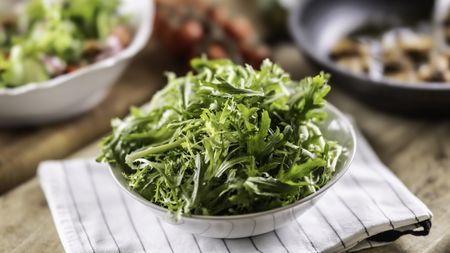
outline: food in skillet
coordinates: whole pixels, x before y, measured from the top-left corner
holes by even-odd
[[[412,82],[419,82],[424,83],[428,82],[445,83],[450,83],[450,56],[446,50],[441,50],[436,41],[438,39],[433,37],[430,29],[422,31],[403,28],[389,30],[380,36],[369,35],[361,36],[355,36],[351,35],[338,41],[333,47],[329,54],[330,59],[341,67],[354,73],[363,74],[375,79],[384,78]]]
[[[44,81],[75,70],[87,65],[115,54],[127,47],[130,42],[132,33],[126,22],[126,17],[119,15],[118,11],[119,1],[115,0],[108,1],[104,0],[67,0],[55,1],[31,0],[25,3],[17,4],[14,12],[9,16],[0,17],[0,88],[12,88],[24,85],[28,83]]]
[[[325,104],[324,98],[329,91],[328,76],[324,74],[306,78],[300,82],[294,81],[277,65],[266,59],[258,71],[249,65],[244,66],[236,65],[228,60],[209,60],[197,58],[191,61],[193,70],[180,78],[171,73],[166,87],[154,96],[148,107],[142,109],[134,108],[129,116],[122,120],[116,119],[112,121],[113,132],[102,141],[102,153],[98,160],[120,167],[128,181],[129,187],[150,201],[177,215],[234,215],[262,211],[288,205],[320,189],[333,177],[337,163],[346,150],[336,142],[325,138],[322,134],[318,124],[326,115],[322,109]]]

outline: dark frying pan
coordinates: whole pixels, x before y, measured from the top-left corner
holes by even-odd
[[[359,28],[367,25],[394,26],[409,23],[420,20],[431,20],[433,1],[413,0],[303,0],[291,11],[289,23],[291,34],[304,54],[315,66],[332,74],[333,84],[338,85],[354,94],[358,98],[370,104],[392,111],[424,115],[435,115],[450,114],[450,83],[411,83],[385,79],[379,80],[373,80],[366,76],[352,73],[339,67],[328,58],[329,49],[338,39]]]

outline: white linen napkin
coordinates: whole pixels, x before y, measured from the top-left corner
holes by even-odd
[[[116,252],[167,252],[171,253],[198,252],[332,252],[354,251],[382,245],[393,241],[404,234],[427,235],[431,226],[431,211],[404,186],[379,160],[362,136],[358,133],[358,150],[355,159],[347,173],[319,200],[293,224],[263,235],[240,239],[213,239],[189,234],[155,218],[147,208],[124,193],[114,182],[105,165],[95,163],[93,159],[87,160],[46,161],[39,166],[38,175],[52,214],[59,235],[65,250],[70,253],[93,252],[97,253]]]

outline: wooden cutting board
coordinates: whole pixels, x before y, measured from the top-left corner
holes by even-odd
[[[163,72],[174,68],[174,62],[168,62],[168,57],[151,42],[133,61],[118,83],[113,87],[105,100],[94,109],[86,113],[59,123],[34,127],[0,129],[0,195],[4,192],[27,180],[35,175],[36,168],[40,161],[66,157],[75,151],[99,138],[110,130],[110,122],[111,118],[124,116],[131,105],[139,105],[149,100],[153,93],[165,83]]]

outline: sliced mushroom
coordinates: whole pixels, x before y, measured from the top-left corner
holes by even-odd
[[[342,58],[335,62],[338,64],[338,65],[354,73],[362,73],[367,74],[369,71],[369,67],[368,62],[361,58],[357,57],[348,57],[346,58]]]
[[[447,55],[443,54],[437,54],[432,57],[430,62],[421,66],[418,71],[418,76],[421,81],[430,82],[450,82],[449,59]]]
[[[337,42],[335,46],[331,49],[330,56],[331,59],[335,61],[339,61],[343,58],[347,58],[352,57],[350,58],[359,57],[368,57],[369,53],[369,45],[366,44],[353,39],[345,38]]]
[[[429,54],[433,47],[433,40],[430,35],[413,33],[401,33],[399,41],[399,47],[408,58],[413,62],[415,66],[419,66],[429,60]]]
[[[383,71],[383,75],[389,78],[399,80],[408,81],[412,81],[416,79],[416,75],[411,61],[398,51],[391,51],[389,52],[384,52],[382,58]]]

